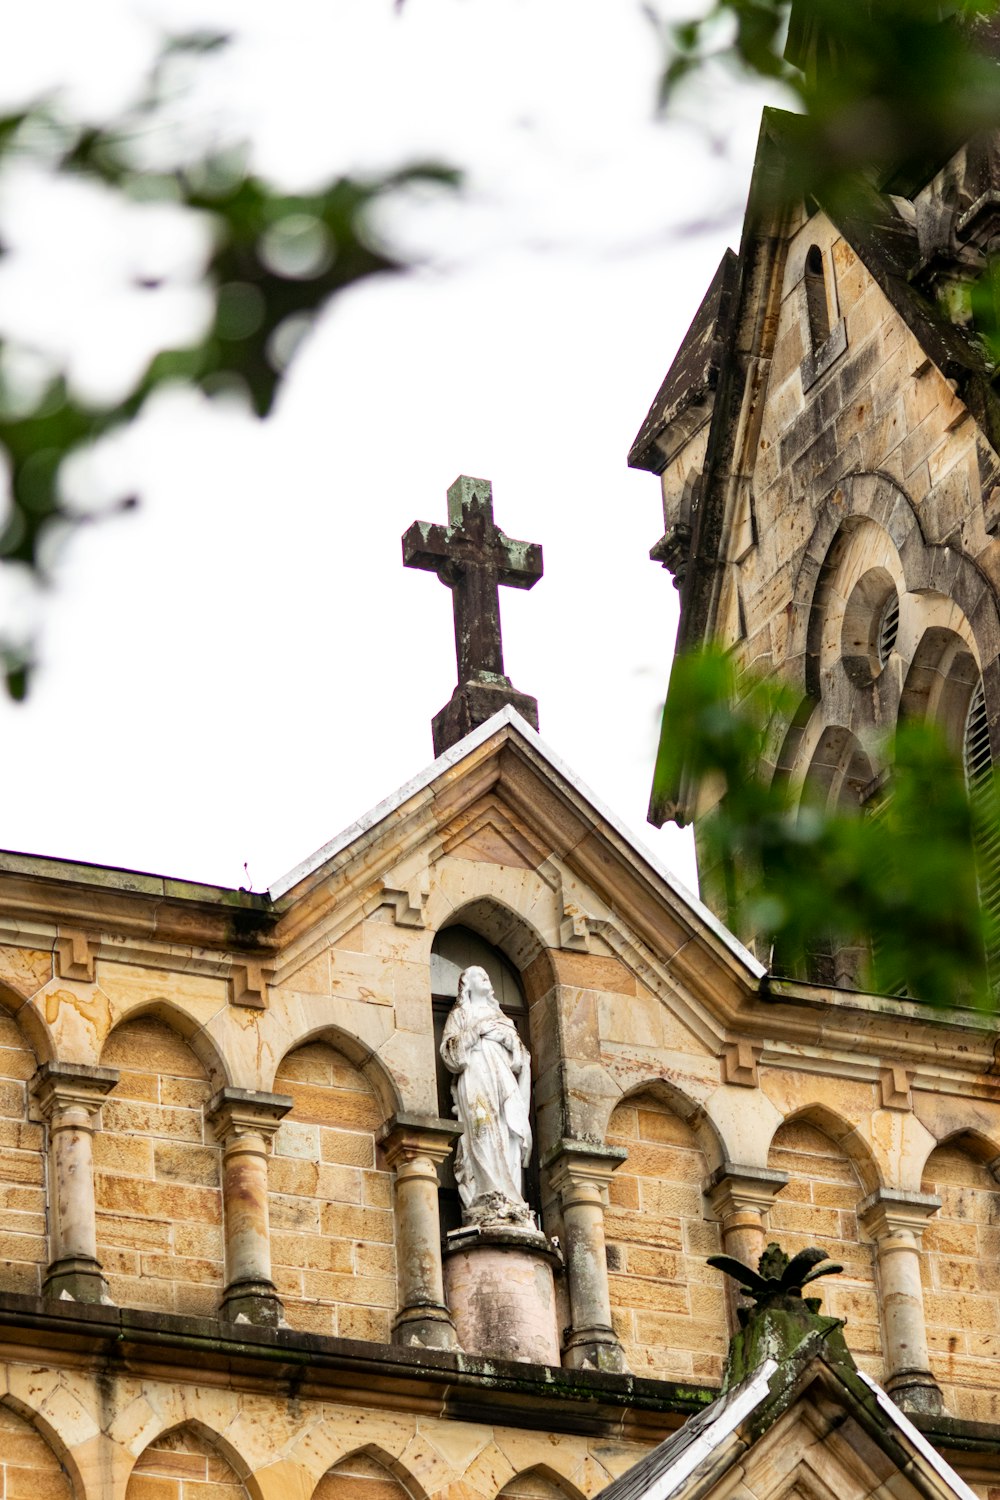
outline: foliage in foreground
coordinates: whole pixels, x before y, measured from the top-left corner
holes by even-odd
[[[670,102],[684,82],[708,86],[719,64],[751,77],[783,83],[803,116],[790,161],[786,189],[793,198],[815,193],[827,200],[850,198],[858,177],[878,178],[889,169],[898,172],[955,148],[966,137],[1000,124],[1000,88],[989,23],[998,11],[996,0],[838,0],[715,0],[703,14],[670,27],[667,38],[669,57],[663,76],[662,101]]]
[[[723,892],[730,922],[740,934],[756,936],[763,952],[773,943],[776,970],[804,975],[819,946],[863,948],[870,956],[860,982],[880,993],[905,993],[930,1004],[996,1006],[983,955],[997,949],[996,923],[979,901],[974,832],[984,819],[996,827],[998,801],[995,783],[978,788],[974,815],[961,765],[934,724],[904,721],[876,757],[891,772],[874,809],[854,813],[829,807],[808,785],[802,790],[771,770],[774,743],[789,723],[798,701],[791,689],[773,680],[738,675],[731,657],[717,647],[678,656],[672,672],[653,796],[673,808],[677,822],[703,798],[714,805],[699,827],[700,865]]]
[[[21,565],[44,583],[48,569],[48,540],[90,519],[67,504],[63,483],[67,458],[137,417],[154,391],[179,382],[209,394],[238,394],[259,417],[268,415],[295,350],[321,311],[336,294],[370,275],[408,269],[371,231],[371,208],[383,197],[418,182],[455,188],[459,174],[437,163],[416,163],[368,180],[340,177],[310,194],[290,194],[246,168],[239,143],[184,151],[161,120],[161,68],[179,53],[197,58],[227,45],[227,38],[194,36],[169,43],[138,105],[120,118],[96,127],[67,116],[59,100],[46,99],[0,122],[0,173],[13,164],[92,183],[127,202],[166,202],[198,217],[210,243],[201,278],[214,310],[199,336],[181,347],[161,349],[121,399],[102,406],[82,399],[59,368],[42,387],[29,392],[9,374],[17,362],[5,362],[5,352],[18,352],[0,328],[0,451],[9,474],[9,511],[0,525],[0,565]],[[11,697],[24,698],[33,662],[32,642],[0,635],[0,665]],[[166,136],[167,160],[154,165],[146,157],[149,139]],[[119,499],[122,509],[136,502],[132,496]],[[0,256],[5,252],[0,222]]]

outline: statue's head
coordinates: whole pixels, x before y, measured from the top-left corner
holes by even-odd
[[[492,984],[486,970],[479,966],[470,966],[463,971],[459,978],[458,991],[458,999],[479,999],[484,998],[496,1001]]]

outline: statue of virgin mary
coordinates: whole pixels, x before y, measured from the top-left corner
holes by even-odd
[[[529,1118],[530,1086],[530,1056],[511,1021],[501,1010],[487,972],[479,966],[467,967],[459,977],[457,999],[445,1025],[440,1054],[452,1075],[454,1111],[462,1129],[455,1160],[455,1174],[466,1217],[527,1218],[530,1212],[523,1196],[523,1172],[529,1158],[532,1140]]]

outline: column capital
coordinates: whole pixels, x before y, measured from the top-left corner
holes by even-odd
[[[294,1101],[290,1096],[225,1087],[215,1093],[206,1106],[205,1114],[218,1141],[225,1145],[247,1134],[257,1134],[268,1140],[275,1134],[284,1116],[292,1109]]]
[[[436,1117],[397,1113],[384,1123],[376,1135],[377,1142],[384,1152],[389,1167],[396,1167],[419,1157],[426,1157],[436,1166],[447,1159],[455,1142],[462,1133],[462,1127],[455,1121]]]
[[[703,1190],[714,1213],[721,1219],[734,1213],[750,1211],[761,1214],[770,1209],[776,1197],[788,1182],[788,1174],[777,1170],[738,1164],[726,1160],[704,1181]]]
[[[43,1116],[49,1121],[55,1113],[71,1107],[82,1108],[93,1116],[118,1082],[120,1075],[117,1069],[83,1064],[63,1063],[45,1063],[37,1071],[30,1082],[30,1089],[36,1100]]]
[[[547,1154],[542,1164],[548,1173],[552,1188],[561,1193],[566,1189],[584,1186],[598,1188],[604,1193],[613,1173],[627,1158],[627,1149],[570,1138],[564,1138]]]
[[[942,1200],[935,1195],[897,1189],[879,1188],[867,1196],[859,1205],[858,1214],[860,1224],[876,1241],[899,1232],[910,1232],[919,1238],[928,1220],[942,1207]]]

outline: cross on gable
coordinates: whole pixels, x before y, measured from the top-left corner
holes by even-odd
[[[494,521],[491,483],[462,475],[448,488],[448,525],[415,521],[402,537],[404,566],[433,571],[452,592],[459,683],[450,702],[433,720],[435,754],[440,753],[509,702],[537,727],[537,702],[514,689],[504,672],[499,599],[500,585],[529,589],[543,575],[542,547],[507,537]]]

